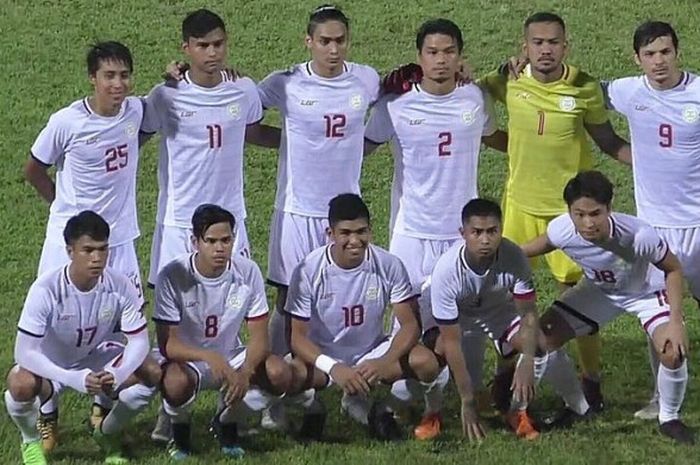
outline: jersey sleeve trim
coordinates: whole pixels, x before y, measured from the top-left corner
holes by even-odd
[[[180,321],[169,320],[160,318],[152,317],[152,322],[153,320],[156,324],[173,325],[171,326],[179,325]]]
[[[258,124],[262,122],[264,118],[264,115],[258,119],[258,120],[251,123],[247,123],[246,125],[247,127],[250,126]]]
[[[404,298],[397,300],[399,301],[393,302],[391,303],[395,304],[399,304],[404,303],[410,301],[414,299],[418,299],[421,295],[420,293],[416,293]]]
[[[369,142],[373,144],[378,146],[383,145],[383,142],[379,142],[375,141],[370,138],[365,136],[364,139]]]
[[[257,321],[268,317],[269,313],[269,311],[262,314],[250,317],[245,317],[246,322]]]
[[[435,320],[438,325],[445,325],[443,326],[457,324],[459,320],[459,318],[448,319],[444,319],[438,318],[433,315],[434,320]]]
[[[43,338],[44,336],[43,334],[39,335],[40,334],[33,333],[24,329],[20,327],[18,327],[18,331],[29,336],[37,338]]]
[[[654,261],[654,265],[658,265],[666,259],[670,251],[670,247],[669,249],[667,242],[662,240],[664,244],[665,248],[665,249],[664,253],[661,259],[655,262]]]
[[[528,292],[520,294],[513,294],[513,298],[517,300],[534,300],[536,297],[536,291],[533,290]]]
[[[123,333],[127,335],[133,335],[139,333],[145,329],[147,328],[147,323],[145,323],[136,329],[127,331],[126,330],[122,330]]]
[[[30,152],[30,155],[32,159],[40,165],[46,168],[48,168],[52,166],[52,164],[48,164],[39,159],[33,152]]]
[[[305,321],[305,322],[310,320],[310,317],[306,317],[296,314],[286,311],[285,312],[286,314],[293,318],[301,321]]]

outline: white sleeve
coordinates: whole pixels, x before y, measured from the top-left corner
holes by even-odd
[[[284,103],[284,98],[285,76],[284,72],[274,72],[269,75],[260,82],[258,84],[257,89],[261,103],[264,108],[282,108]]]
[[[48,289],[34,282],[30,288],[26,297],[23,309],[21,313],[18,325],[19,331],[38,338],[44,337],[53,306],[52,300]]]
[[[360,78],[367,90],[370,101],[370,105],[374,104],[378,100],[380,92],[380,85],[381,79],[379,75],[375,69],[368,66],[364,66],[363,72],[360,74]]]
[[[546,233],[550,244],[559,249],[561,249],[565,241],[565,230],[567,226],[571,221],[567,214],[563,214],[551,221],[547,226]]]
[[[601,84],[607,107],[623,114],[627,114],[627,102],[629,98],[628,94],[632,83],[627,79],[616,79],[618,80],[606,81],[601,82]]]
[[[417,295],[413,288],[407,271],[404,265],[398,257],[391,256],[392,258],[389,270],[388,277],[390,281],[390,300],[392,304],[395,304],[403,302]]]
[[[46,356],[41,350],[41,344],[42,338],[23,333],[22,331],[18,331],[15,346],[15,360],[18,365],[36,375],[49,380],[53,380],[70,387],[78,392],[87,393],[85,385],[85,378],[91,371],[90,369],[76,370],[67,370],[57,365]]]
[[[293,317],[308,321],[311,316],[312,297],[311,293],[310,284],[306,275],[303,270],[303,261],[294,270],[290,279],[287,298],[285,305],[285,311]]]
[[[160,89],[160,85],[154,88],[145,99],[142,99],[144,106],[144,114],[141,126],[140,131],[147,134],[153,134],[161,131],[162,125],[161,120]]]
[[[447,263],[439,259],[430,278],[431,283],[429,293],[432,312],[433,317],[439,325],[449,325],[457,323],[459,319],[459,312],[457,304],[457,291],[452,274]]]
[[[388,109],[388,100],[386,97],[381,99],[372,109],[365,130],[365,138],[371,142],[380,145],[385,143],[392,139],[394,132],[393,124],[390,117]]]
[[[139,332],[133,333],[126,333],[127,341],[120,363],[115,367],[108,367],[104,370],[113,374],[115,380],[114,387],[119,388],[129,377],[133,373],[142,365],[148,353],[150,348],[148,333],[145,326]]]
[[[251,272],[249,276],[252,292],[250,305],[245,318],[247,321],[254,320],[258,318],[266,316],[269,312],[263,279],[261,272],[257,264],[253,263],[251,267]]]
[[[38,136],[31,148],[31,155],[38,161],[45,165],[52,165],[56,164],[58,160],[62,158],[67,150],[70,138],[70,123],[67,119],[65,112],[61,111],[51,116],[47,124]]]
[[[179,325],[181,318],[181,308],[179,304],[179,300],[176,294],[175,288],[167,273],[170,268],[167,266],[161,270],[156,279],[155,290],[155,300],[154,311],[152,319],[158,324]]]
[[[650,226],[645,226],[636,233],[634,243],[635,253],[640,257],[647,259],[652,263],[656,264],[660,262],[665,258],[669,251],[669,248],[665,240],[659,236],[657,232]]]
[[[492,135],[496,132],[498,128],[496,119],[494,106],[492,98],[488,92],[482,92],[483,96],[484,108],[484,125],[482,133],[483,136],[488,136]]]
[[[121,307],[121,314],[120,327],[123,334],[128,335],[139,333],[148,326],[143,313],[141,300],[136,289],[128,280],[125,276],[120,289],[121,297],[120,301]]]
[[[533,282],[531,267],[527,258],[520,248],[516,246],[514,248],[515,259],[514,266],[514,283],[512,289],[513,299],[526,300],[534,299],[536,295],[535,288]]]
[[[250,78],[242,78],[246,80],[245,85],[245,92],[248,99],[249,106],[246,118],[246,124],[249,125],[260,122],[263,118],[263,108],[259,93],[254,82]]]

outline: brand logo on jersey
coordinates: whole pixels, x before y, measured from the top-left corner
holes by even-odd
[[[467,110],[462,113],[462,120],[466,125],[470,125],[474,123],[476,119],[476,114],[478,110],[478,106],[476,109],[472,110]]]
[[[685,105],[682,110],[682,117],[685,122],[689,123],[693,123],[697,122],[700,118],[700,111],[697,106],[693,105]]]
[[[98,142],[99,140],[100,139],[96,136],[91,136],[93,137],[88,138],[85,143],[87,145],[92,145]]]
[[[303,106],[313,106],[318,103],[318,100],[308,99],[303,99],[300,101],[300,105]]]
[[[196,115],[196,111],[181,111],[180,113],[180,117],[183,118],[188,118]]]
[[[230,115],[233,119],[238,119],[240,116],[240,105],[236,103],[232,104],[228,106],[228,111]]]
[[[409,126],[415,126],[423,124],[425,121],[425,119],[410,119],[409,122]]]
[[[58,318],[58,321],[67,321],[71,319],[75,316],[77,315],[73,314],[59,314]]]
[[[644,105],[637,104],[636,106],[635,104],[635,110],[638,111],[644,111],[648,110],[649,107],[648,107]]]
[[[98,321],[100,322],[104,322],[108,321],[112,318],[114,311],[110,308],[104,308],[99,312],[98,317]]]
[[[137,128],[136,124],[131,121],[127,123],[125,130],[126,133],[128,137],[134,136],[137,132]]]
[[[516,97],[521,99],[528,100],[531,96],[531,94],[527,92],[523,91],[521,91],[516,94]]]
[[[363,104],[363,100],[361,95],[357,94],[358,95],[353,95],[350,99],[350,106],[354,109],[361,109],[361,108]]]
[[[379,296],[379,288],[374,286],[370,286],[367,290],[365,296],[367,300],[377,300]]]
[[[186,302],[185,303],[185,308],[187,309],[196,307],[198,305],[198,301],[188,301]]]
[[[571,111],[575,109],[576,107],[576,101],[573,97],[569,96],[565,96],[560,99],[559,104],[560,109],[564,111]]]

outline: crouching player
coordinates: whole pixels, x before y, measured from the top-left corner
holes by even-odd
[[[119,400],[114,407],[94,430],[93,436],[105,453],[107,464],[124,464],[128,462],[121,451],[120,434],[129,420],[147,405],[160,378],[161,372],[156,362],[148,357],[149,343],[146,321],[141,311],[140,297],[129,278],[107,266],[110,227],[103,218],[91,211],[84,211],[68,220],[64,230],[64,238],[70,262],[66,265],[43,274],[31,285],[19,320],[15,351],[15,365],[9,372],[4,398],[7,411],[21,432],[23,464],[28,465],[46,464],[37,426],[40,404],[67,387],[93,396],[102,393]],[[115,329],[126,337],[126,345],[114,341]]]
[[[518,437],[530,440],[538,437],[539,433],[527,413],[528,402],[533,398],[535,381],[545,376],[569,407],[583,416],[589,409],[572,365],[563,351],[544,354],[538,348],[539,333],[534,290],[529,262],[520,248],[509,240],[502,238],[502,215],[500,207],[494,202],[483,199],[473,199],[462,209],[462,243],[455,245],[439,258],[431,275],[428,293],[433,317],[439,328],[439,337],[429,335],[437,329],[427,331],[425,340],[434,339],[435,352],[445,358],[452,373],[461,401],[461,416],[463,432],[471,440],[484,438],[484,433],[475,406],[473,388],[465,360],[465,352],[474,348],[464,347],[461,340],[464,332],[482,331],[493,341],[500,356],[509,357],[520,354],[511,388],[513,392],[510,410],[504,417]]]
[[[292,275],[285,310],[292,316],[291,345],[294,356],[295,384],[293,391],[298,392],[311,388],[322,389],[335,382],[344,392],[343,409],[355,420],[368,426],[371,436],[384,440],[399,440],[402,435],[392,413],[390,403],[369,404],[368,393],[379,383],[389,384],[403,378],[415,379],[427,388],[434,382],[439,370],[437,359],[429,349],[417,344],[419,336],[416,299],[406,270],[400,259],[371,244],[370,213],[360,197],[354,194],[342,194],[330,200],[328,218],[331,243],[312,252],[296,267]],[[325,417],[325,409],[318,399],[308,399],[301,435],[315,440],[321,435]],[[394,315],[400,323],[400,329],[390,338],[385,330],[385,318],[388,303],[392,306]]]
[[[568,206],[569,212],[554,219],[549,225],[545,234],[522,246],[529,257],[541,255],[557,249],[561,250],[584,269],[585,277],[576,286],[565,292],[541,319],[547,348],[556,349],[576,336],[595,333],[600,327],[624,313],[631,313],[638,317],[643,328],[653,342],[661,363],[657,377],[659,396],[659,421],[661,433],[679,442],[694,443],[694,434],[679,418],[679,412],[684,398],[688,377],[686,357],[688,345],[682,310],[683,277],[680,263],[666,243],[650,225],[633,216],[612,212],[613,185],[603,174],[597,171],[589,171],[580,173],[569,181],[564,190],[563,196]],[[654,275],[663,272],[665,281],[658,280]]]
[[[217,205],[203,204],[195,210],[192,219],[194,253],[184,255],[168,263],[159,273],[156,280],[156,298],[154,315],[160,352],[164,358],[162,392],[164,409],[172,421],[172,439],[167,450],[173,460],[182,460],[191,455],[190,434],[191,409],[199,391],[207,389],[221,390],[219,406],[210,426],[220,445],[222,454],[238,457],[245,453],[239,444],[237,423],[249,412],[263,410],[274,397],[285,393],[291,381],[291,369],[280,357],[269,354],[267,330],[268,309],[262,275],[255,262],[239,255],[231,257],[234,243],[235,219],[231,213]],[[240,330],[245,319],[249,336],[247,347],[240,339]]]

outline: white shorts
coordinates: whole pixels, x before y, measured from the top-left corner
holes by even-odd
[[[628,313],[635,315],[648,335],[652,336],[655,329],[660,325],[668,322],[670,318],[670,308],[665,298],[665,291],[661,287],[658,291],[622,304],[616,303],[594,286],[586,283],[586,281],[580,281],[577,285],[564,292],[551,306],[566,320],[577,336],[591,334],[597,332],[600,327],[613,320],[621,314]]]
[[[126,275],[137,290],[141,306],[144,302],[143,292],[139,265],[133,241],[109,248],[109,253],[107,265],[111,268],[115,269]],[[63,266],[70,262],[65,245],[46,240],[43,246],[39,265],[38,274],[40,275],[46,272]]]
[[[470,334],[481,332],[492,340],[498,353],[503,357],[509,357],[515,353],[515,349],[511,346],[511,341],[520,329],[520,324],[521,318],[517,313],[513,304],[510,303],[506,305],[485,310],[476,316],[468,317],[460,314],[459,323],[463,333]],[[480,350],[478,347],[473,350]]]
[[[286,212],[276,209],[273,213],[270,230],[268,261],[268,284],[285,287],[289,285],[292,272],[297,265],[312,251],[328,243],[329,239],[327,231],[328,225],[327,218],[310,217]]]
[[[160,224],[156,224],[154,231],[151,250],[151,255],[148,282],[151,287],[155,284],[157,275],[163,267],[171,261],[183,254],[190,253],[194,251],[192,240],[192,229]],[[250,248],[245,221],[236,221],[234,236],[233,254],[238,253],[246,258],[250,258]]]
[[[696,299],[700,299],[700,228],[655,228],[657,232],[667,243],[670,249],[678,258],[682,266],[684,276],[688,282],[691,293]],[[660,282],[661,286],[664,286],[663,281],[664,277],[660,269],[656,277]]]
[[[357,356],[351,356],[344,359],[339,359],[340,362],[348,365],[349,366],[356,366],[366,361],[377,359],[385,355],[389,350],[393,340],[393,335],[383,339],[373,348],[361,355]],[[327,386],[331,386],[333,382],[329,375]]]
[[[200,361],[191,361],[184,363],[193,370],[196,376],[196,393],[205,390],[218,390],[222,385],[216,382],[209,366],[206,362]],[[241,367],[245,361],[246,353],[246,349],[241,347],[233,356],[229,358],[228,362],[229,366],[235,370]],[[151,355],[159,365],[163,366],[167,361],[158,348],[152,348]]]

